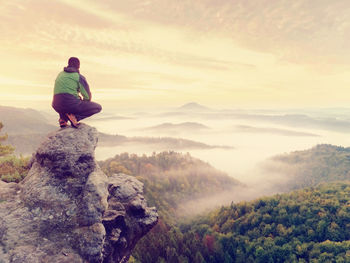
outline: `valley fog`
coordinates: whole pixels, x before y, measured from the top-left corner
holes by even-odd
[[[250,186],[254,185],[262,190],[271,182],[275,180],[283,180],[283,175],[272,175],[260,168],[261,164],[271,157],[276,155],[310,148],[318,144],[332,144],[347,147],[350,142],[350,137],[346,134],[350,126],[346,118],[346,114],[341,111],[327,111],[327,115],[324,110],[305,112],[280,112],[276,111],[259,113],[253,112],[246,112],[240,115],[235,112],[201,111],[191,110],[182,111],[168,111],[152,113],[123,112],[117,115],[104,113],[85,122],[94,126],[101,132],[115,135],[151,137],[165,137],[182,138],[204,143],[213,146],[230,146],[226,148],[198,149],[191,148],[174,151],[189,153],[193,156],[209,163],[216,168]],[[124,152],[149,155],[155,152],[174,150],[169,147],[135,143],[113,147],[97,147],[96,156],[98,160],[103,160]]]

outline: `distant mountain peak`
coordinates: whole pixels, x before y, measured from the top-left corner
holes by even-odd
[[[182,110],[211,110],[207,107],[202,105],[195,102],[192,102],[185,104],[178,109]]]

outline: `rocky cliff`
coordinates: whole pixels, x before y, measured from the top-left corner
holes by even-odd
[[[146,202],[142,194],[143,184],[133,177],[121,174],[108,177],[101,171],[94,158],[94,151],[98,140],[96,129],[82,124],[78,129],[66,128],[60,130],[49,135],[33,156],[31,169],[27,177],[20,184],[0,182],[0,262],[24,262],[28,263],[45,262],[101,262],[105,263],[114,262],[127,262],[133,248],[138,240],[144,235],[157,223],[158,217],[156,209],[147,207]]]

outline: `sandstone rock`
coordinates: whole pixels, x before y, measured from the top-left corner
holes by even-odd
[[[108,177],[101,171],[94,158],[94,152],[97,142],[97,130],[81,123],[79,129],[69,128],[62,129],[49,135],[33,156],[31,168],[27,177],[20,184],[0,182],[0,263],[15,262],[24,262],[28,263],[41,262],[105,262],[127,262],[133,248],[139,239],[149,231],[157,222],[158,216],[155,208],[149,208],[142,194],[143,184],[133,177],[122,174],[115,175]]]

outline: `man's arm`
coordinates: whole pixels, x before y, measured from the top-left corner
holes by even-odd
[[[92,97],[89,86],[87,82],[85,77],[83,75],[79,74],[80,75],[79,80],[79,84],[80,92],[83,97],[84,101],[85,100],[91,101],[91,97]]]

